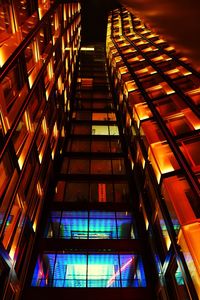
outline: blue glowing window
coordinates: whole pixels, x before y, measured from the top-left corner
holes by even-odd
[[[125,287],[146,287],[146,281],[142,261],[140,256],[132,254],[117,254],[119,253],[111,254],[79,254],[75,253],[65,254],[55,254],[45,253],[38,260],[34,272],[32,280],[32,286],[47,287],[75,287],[80,288],[89,287],[113,288]]]
[[[46,237],[51,238],[78,239],[115,239],[134,238],[133,221],[132,215],[128,212],[119,212],[85,211],[66,211],[64,212],[52,212],[48,220],[47,231],[45,234]]]

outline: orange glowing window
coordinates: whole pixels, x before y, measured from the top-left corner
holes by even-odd
[[[32,124],[36,123],[37,124],[42,113],[44,109],[45,103],[44,91],[42,90],[42,86],[39,82],[38,87],[32,97],[28,105],[28,107],[27,109],[29,113]]]
[[[180,169],[179,165],[171,149],[167,143],[165,142],[159,142],[151,145],[150,145],[148,157],[151,162],[154,171],[157,179],[158,183],[160,182],[161,175],[164,174]]]
[[[187,107],[186,103],[180,98],[175,94],[174,94],[154,102],[155,104],[155,106],[158,111],[163,118],[182,112],[184,112]]]
[[[123,55],[136,52],[136,49],[130,46],[126,49],[121,51],[123,52],[122,53]]]
[[[180,225],[193,222],[196,218],[195,212],[192,207],[198,207],[198,199],[197,199],[188,183],[184,177],[174,176],[171,177],[163,179],[162,188],[162,193],[169,212],[172,219],[177,219]]]
[[[186,93],[190,91],[194,90],[200,87],[200,79],[193,75],[190,75],[186,76],[182,77],[184,78],[176,79],[174,82],[182,91]]]
[[[150,98],[157,98],[162,96],[167,95],[174,93],[175,93],[173,89],[171,88],[170,87],[166,82],[161,82],[161,83],[150,87],[146,89],[147,92]]]
[[[143,56],[142,55],[139,55],[132,57],[127,60],[129,64],[131,64],[136,62],[143,61],[145,60]]]
[[[140,125],[140,121],[147,119],[151,117],[152,117],[152,113],[147,104],[145,103],[138,103],[140,104],[136,104],[134,108],[135,108],[135,114],[133,114],[134,118],[137,123],[138,129]]]
[[[2,197],[11,178],[14,169],[12,165],[12,161],[8,153],[5,153],[2,158],[0,164],[0,175],[1,173],[0,180],[0,197]]]
[[[124,93],[128,99],[128,97],[129,92],[132,92],[138,89],[138,88],[134,80],[129,81],[125,82],[124,87]]]
[[[149,46],[151,47],[147,47],[143,49],[142,48],[142,52],[146,53],[155,51],[159,50],[154,46]]]
[[[106,184],[100,183],[98,185],[98,202],[106,202]]]
[[[165,138],[161,130],[155,121],[149,120],[142,122],[140,130],[141,135],[143,138],[143,140],[147,149],[148,149],[149,145],[153,144],[154,143],[161,142],[165,140]]]
[[[161,55],[157,55],[151,58],[151,59],[153,62],[158,63],[172,60],[168,55],[164,54],[159,54]],[[159,65],[159,67],[162,67],[162,65]]]
[[[21,1],[15,1],[13,2],[14,6],[15,16],[16,14],[16,19],[15,21],[17,22],[18,26],[22,26],[25,22],[29,20],[29,18],[34,14],[32,13],[36,12],[36,6],[34,2],[34,0],[28,1],[30,0],[25,0]],[[31,26],[31,24],[28,25]]]
[[[19,82],[19,75],[21,79],[22,74],[20,74],[19,65],[17,64],[9,71],[1,82],[0,87],[2,89],[4,97],[5,103],[5,104],[7,111],[11,111],[10,110],[18,97],[23,86],[23,80],[22,78]]]
[[[200,138],[198,137],[191,138],[187,139],[186,139],[180,142],[179,141],[179,146],[184,156],[187,160],[194,172],[196,172],[200,171],[200,157],[199,153],[200,145]]]
[[[177,66],[177,67],[164,72],[167,75],[172,79],[174,79],[178,78],[182,76],[186,76],[192,73],[188,71],[188,70],[181,66]]]
[[[152,66],[147,66],[144,68],[142,68],[135,71],[135,74],[140,78],[144,76],[154,74],[158,72],[154,69],[153,68]]]
[[[192,90],[187,92],[186,94],[191,100],[194,104],[199,105],[200,103],[200,88],[196,88],[198,89],[192,89]]]
[[[165,118],[166,124],[169,129],[174,136],[178,135],[193,131],[199,129],[200,129],[200,121],[198,117],[188,108],[188,109],[183,112],[184,113],[179,113],[172,115],[169,117]]]
[[[200,235],[200,223],[198,219],[196,222],[183,226],[179,233],[178,239],[178,243],[180,246],[184,256],[187,265],[197,293],[197,295],[200,295],[200,249],[199,245]]]
[[[128,104],[129,108],[134,108],[132,107],[136,104],[142,103],[146,103],[143,96],[142,96],[141,92],[137,90],[137,91],[130,92],[128,96]]]
[[[119,81],[122,77],[122,75],[128,73],[128,68],[125,66],[121,66],[123,67],[119,67],[118,71],[118,75]]]
[[[50,0],[38,0],[38,9],[40,18],[40,20],[43,16],[48,10],[49,9],[51,4],[50,5]]]

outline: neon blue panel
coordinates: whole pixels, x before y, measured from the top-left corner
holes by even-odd
[[[88,218],[88,212],[86,211],[65,211],[62,213],[62,217],[65,218]]]
[[[87,238],[88,230],[88,220],[86,219],[75,218],[69,219],[62,218],[60,226],[60,237],[68,239],[80,238],[85,239]]]
[[[61,284],[65,287],[86,287],[86,255],[82,254],[60,254],[58,255],[57,256],[57,265],[59,265],[55,268],[58,269],[58,273],[60,277],[56,279],[58,279],[63,279],[63,283],[62,280],[61,280]],[[54,284],[54,286],[58,286],[56,285]],[[54,277],[55,279],[55,274]]]
[[[89,217],[92,218],[107,218],[111,219],[115,218],[115,212],[111,212],[99,211],[90,211],[89,213]]]
[[[94,233],[99,233],[103,236],[100,237],[103,239],[109,238],[107,239],[116,239],[117,237],[116,230],[116,226],[115,219],[90,219],[89,222],[89,238],[93,238],[92,237]]]
[[[146,287],[146,281],[144,269],[141,257],[138,257],[138,264],[137,269],[138,273],[139,285],[141,287]]]
[[[61,211],[52,211],[50,214],[52,218],[60,218],[61,216]]]

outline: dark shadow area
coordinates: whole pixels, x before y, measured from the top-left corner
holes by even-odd
[[[105,42],[106,36],[107,17],[108,11],[109,11],[120,6],[121,5],[117,2],[119,1],[111,0],[82,0],[82,43],[85,44],[96,42]]]

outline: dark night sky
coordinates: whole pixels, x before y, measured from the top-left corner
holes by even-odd
[[[106,31],[107,17],[108,11],[119,6],[118,2],[114,0],[82,0],[82,42],[86,44],[92,42],[105,42],[106,35]]]

